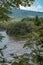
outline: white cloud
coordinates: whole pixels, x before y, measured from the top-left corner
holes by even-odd
[[[24,10],[28,10],[33,11],[43,12],[43,7],[40,5],[28,7],[29,6],[25,7],[20,5],[20,9]]]

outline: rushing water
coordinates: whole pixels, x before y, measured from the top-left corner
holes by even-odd
[[[8,36],[5,31],[1,31],[0,33],[4,36],[6,36],[2,39],[2,43],[0,40],[0,48],[1,48],[5,45],[7,45],[7,47],[4,51],[3,49],[3,53],[6,59],[7,57],[8,60],[12,60],[13,59],[10,55],[10,54],[19,55],[24,54],[22,53],[30,52],[30,48],[28,51],[25,47],[24,49],[23,46],[26,41],[27,40],[16,40],[12,37]]]

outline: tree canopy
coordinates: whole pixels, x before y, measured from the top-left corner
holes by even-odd
[[[10,8],[13,7],[19,7],[19,5],[28,6],[26,5],[30,6],[35,0],[0,0],[0,19],[5,19],[9,18],[8,14],[11,13]]]

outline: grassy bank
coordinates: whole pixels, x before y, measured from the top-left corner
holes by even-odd
[[[13,36],[21,38],[28,38],[32,37],[32,33],[34,32],[35,33],[39,33],[40,27],[41,28],[43,29],[43,23],[42,21],[43,19],[41,21],[41,17],[40,20],[36,15],[36,18],[34,19],[29,20],[28,18],[24,18],[23,20],[15,22],[16,21],[9,21],[5,22],[7,21],[2,22],[1,20],[0,25],[0,30],[6,30],[7,34]],[[42,31],[40,31],[40,33],[42,33],[43,35],[43,30]]]

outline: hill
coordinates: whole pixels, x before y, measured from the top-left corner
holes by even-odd
[[[12,14],[10,15],[16,18],[21,18],[32,17],[36,16],[36,15],[40,17],[43,17],[43,12],[39,12],[33,11],[22,10],[14,8],[13,10],[12,8]]]

